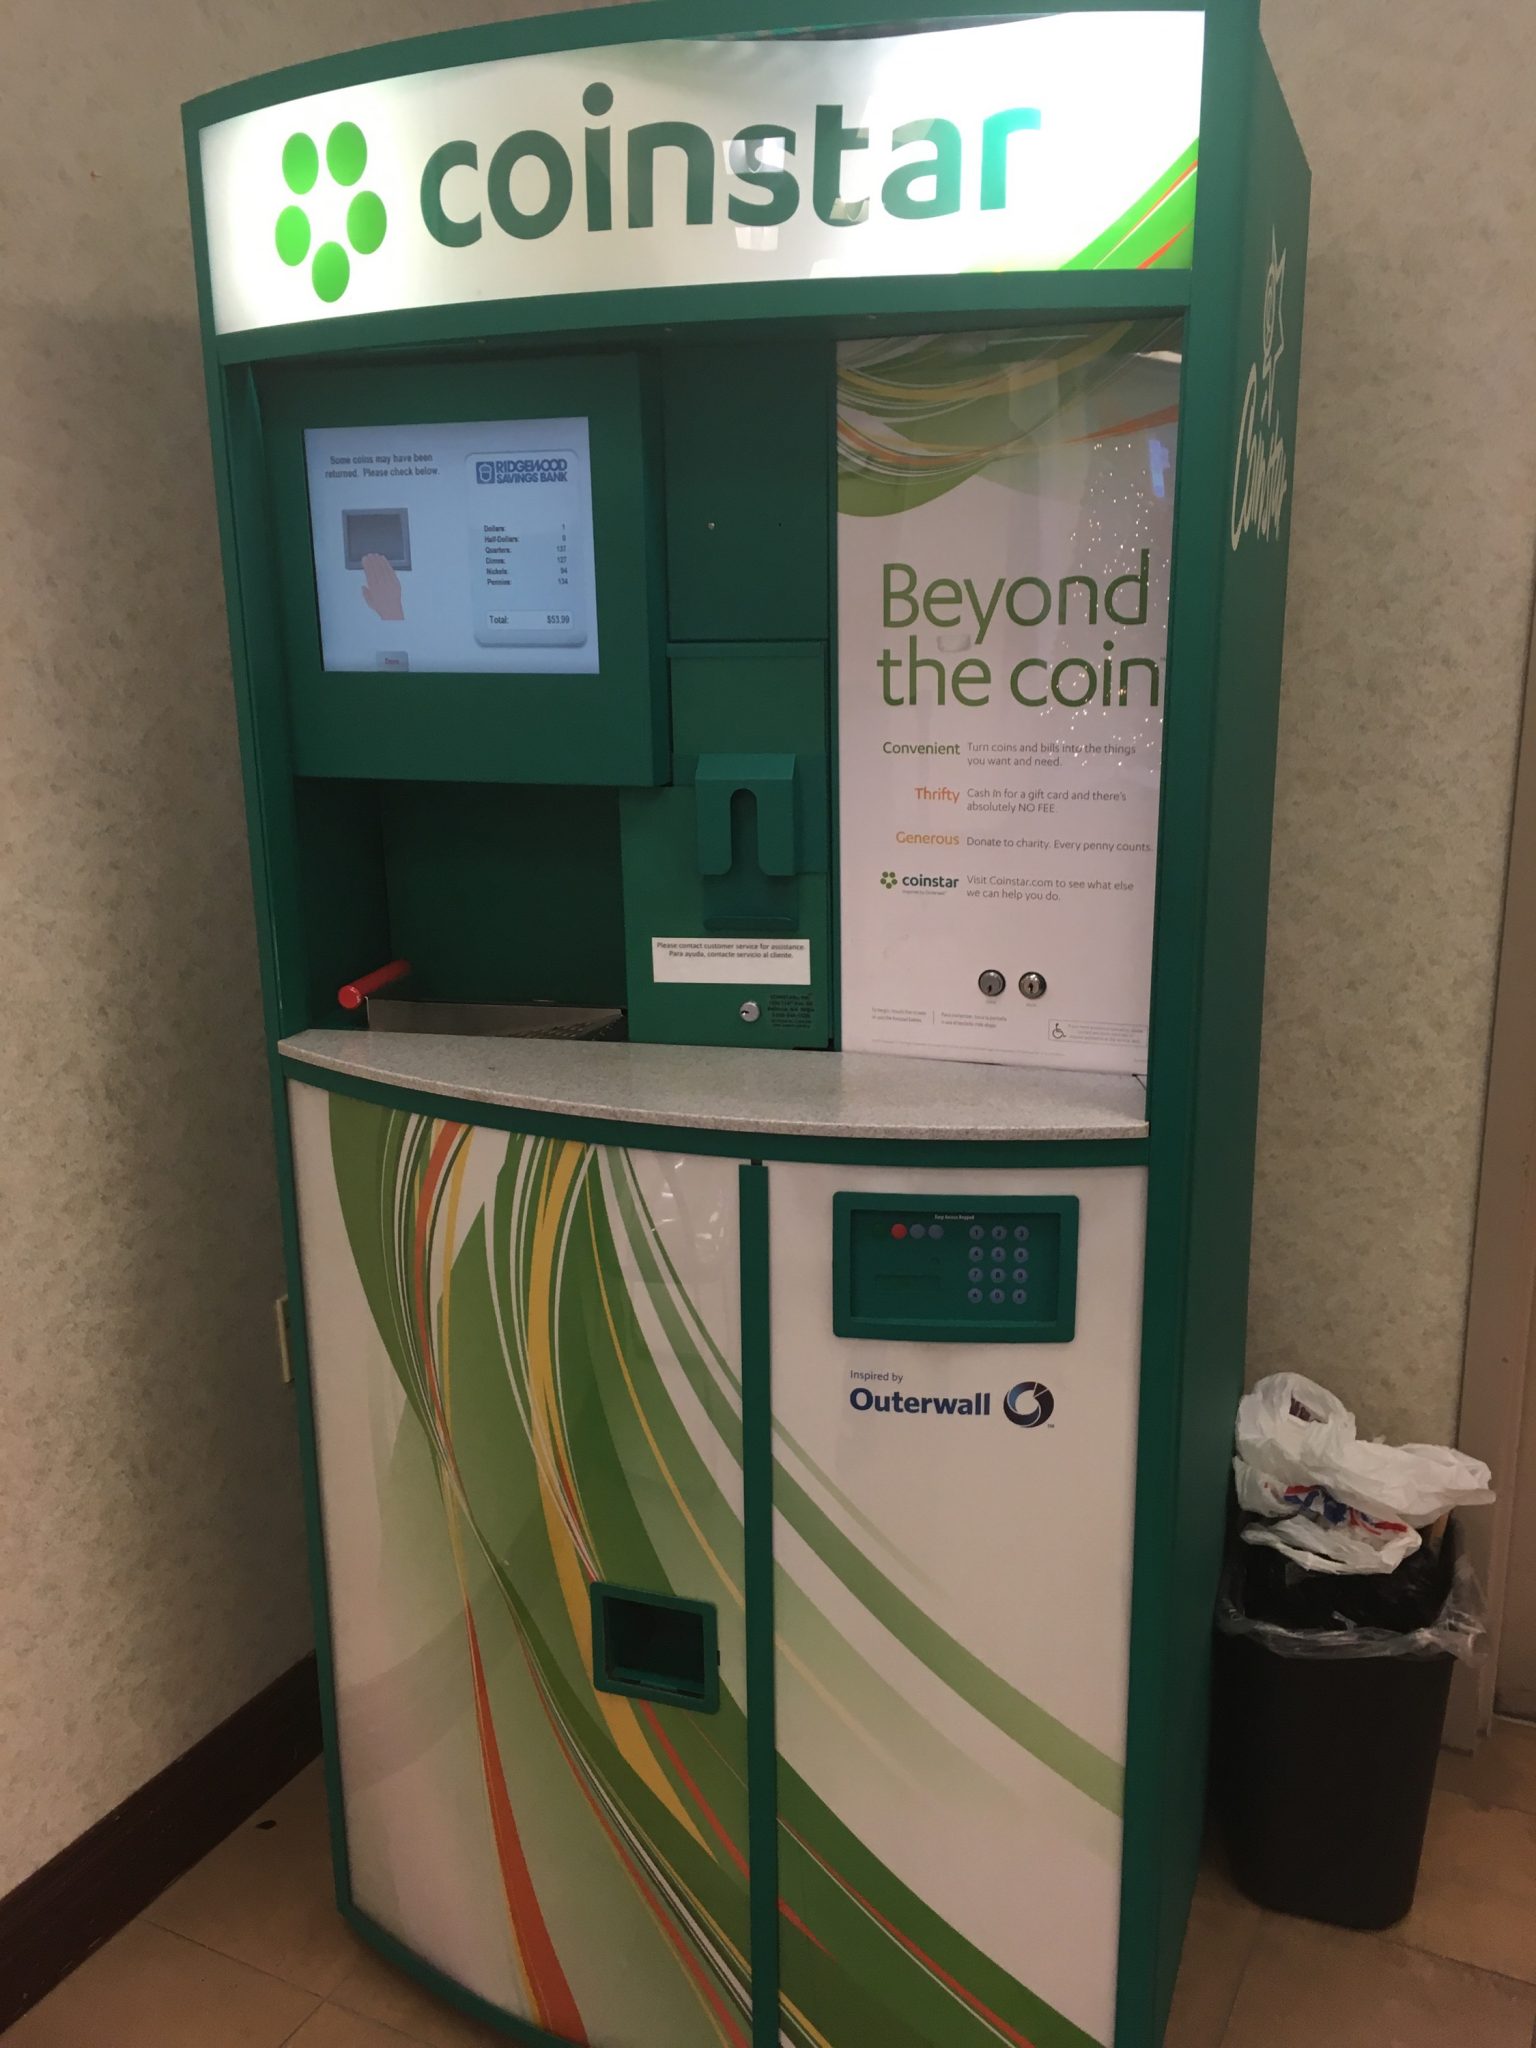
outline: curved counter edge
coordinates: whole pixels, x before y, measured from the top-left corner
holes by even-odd
[[[871,1054],[563,1041],[316,1029],[280,1040],[277,1050],[285,1061],[374,1086],[514,1111],[593,1122],[803,1139],[981,1144],[1062,1143],[1144,1140],[1148,1134],[1143,1083],[1137,1077]]]

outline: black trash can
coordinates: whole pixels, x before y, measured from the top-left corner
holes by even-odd
[[[1434,1556],[1418,1552],[1393,1574],[1370,1578],[1305,1572],[1271,1549],[1237,1543],[1224,1581],[1216,1641],[1213,1734],[1214,1788],[1235,1882],[1246,1895],[1267,1908],[1355,1929],[1384,1929],[1403,1918],[1413,1902],[1457,1644],[1469,1644],[1477,1630],[1459,1590],[1454,1526]]]

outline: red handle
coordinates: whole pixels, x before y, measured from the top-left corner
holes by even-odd
[[[352,1012],[359,1009],[370,995],[409,976],[413,970],[408,960],[397,959],[353,981],[343,985],[337,990],[337,999],[342,1008]]]

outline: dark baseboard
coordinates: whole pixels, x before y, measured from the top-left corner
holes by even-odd
[[[262,1691],[0,1901],[0,2028],[1,2032],[283,1786],[320,1752],[321,1740],[316,1665],[312,1654]]]

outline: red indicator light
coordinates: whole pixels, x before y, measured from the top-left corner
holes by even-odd
[[[903,1223],[898,1222],[892,1225],[890,1232],[893,1239],[900,1240],[905,1238],[908,1234],[908,1227]]]

